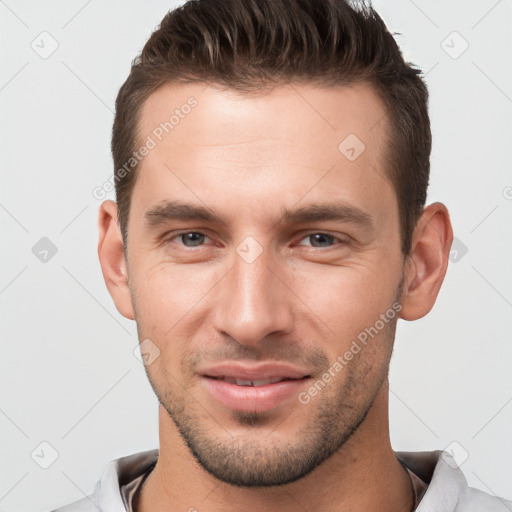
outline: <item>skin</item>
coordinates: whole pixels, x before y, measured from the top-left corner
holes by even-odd
[[[165,85],[146,100],[138,127],[142,141],[192,95],[198,104],[142,161],[132,195],[126,252],[123,247],[115,202],[104,201],[99,213],[99,255],[105,282],[120,314],[136,320],[140,341],[149,338],[161,352],[145,369],[159,400],[160,457],[141,494],[137,510],[145,512],[196,510],[221,511],[372,510],[409,512],[413,498],[409,477],[391,449],[388,421],[388,373],[397,319],[416,320],[432,309],[445,274],[453,235],[446,207],[438,202],[426,207],[415,229],[411,254],[401,254],[397,197],[381,163],[389,129],[383,104],[369,84],[333,88],[302,84],[281,85],[260,95],[242,95],[203,84]],[[310,377],[299,390],[307,391],[366,328],[371,326],[395,304],[402,308],[306,405],[294,395],[265,413],[237,413],[211,397],[199,374],[203,364],[234,360],[252,363],[258,360],[287,362],[307,370]],[[346,219],[279,223],[281,211],[320,203],[346,204],[366,212],[372,226]],[[172,199],[207,208],[217,216],[215,221],[169,219],[151,226],[145,219],[147,212]],[[364,142],[365,150],[352,162],[337,147],[351,133]],[[236,251],[250,235],[263,251],[250,264]],[[201,234],[170,238],[183,230]]]

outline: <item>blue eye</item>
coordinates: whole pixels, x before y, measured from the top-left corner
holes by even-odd
[[[316,233],[312,233],[302,238],[298,245],[304,246],[308,246],[316,248],[328,248],[338,244],[336,243],[343,244],[347,242],[343,240],[327,233],[318,232]],[[172,242],[178,240],[179,245],[190,248],[199,247],[205,244],[209,237],[202,232],[189,231],[185,232],[177,233],[168,240]],[[311,243],[304,243],[307,239]]]
[[[327,247],[333,246],[336,242],[341,240],[336,237],[325,233],[313,233],[302,239],[305,240],[310,239],[311,245],[318,248]],[[299,245],[308,245],[300,243]]]
[[[174,236],[173,239],[178,238],[180,239],[184,246],[189,247],[195,247],[199,246],[203,244],[206,237],[207,236],[203,234],[198,232],[185,232]]]

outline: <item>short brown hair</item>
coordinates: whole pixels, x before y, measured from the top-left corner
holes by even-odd
[[[246,94],[291,81],[331,86],[363,82],[372,84],[385,105],[390,129],[384,162],[387,175],[395,189],[399,208],[402,251],[406,256],[411,248],[412,233],[425,204],[429,179],[431,142],[427,87],[419,75],[421,71],[404,61],[400,49],[381,18],[371,6],[361,1],[355,6],[344,0],[193,0],[167,13],[132,64],[130,74],[120,90],[116,100],[116,111],[112,134],[112,151],[115,169],[120,169],[130,158],[139,143],[138,123],[144,101],[161,86],[167,83],[214,83]],[[137,173],[137,167],[116,181],[116,196],[119,208],[118,220],[126,248],[127,228],[131,196]]]

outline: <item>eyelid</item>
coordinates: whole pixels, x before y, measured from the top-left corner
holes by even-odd
[[[346,235],[335,234],[328,231],[316,230],[312,230],[305,233],[300,234],[299,242],[300,242],[309,237],[316,234],[326,235],[333,238],[335,242],[346,244],[350,243],[350,238]],[[329,247],[323,249],[329,249],[330,247],[334,247],[334,245]],[[312,248],[320,249],[316,247]],[[301,244],[296,244],[299,245]]]
[[[308,247],[315,249],[321,249],[325,250],[330,248],[335,247],[336,243],[347,244],[350,243],[349,237],[346,235],[341,235],[330,233],[329,231],[313,230],[300,233],[300,237],[295,245],[303,246],[309,246],[307,244],[299,244],[305,239],[313,235],[318,234],[326,235],[333,238],[335,242],[332,246],[322,248],[311,246]],[[211,240],[211,238],[204,229],[184,229],[172,233],[168,236],[163,236],[163,243],[173,242],[181,236],[190,233],[194,233],[202,235]],[[182,243],[177,244],[188,249],[197,249],[204,247],[204,243],[198,246],[187,246]]]
[[[206,238],[210,238],[207,233],[202,230],[187,229],[179,231],[170,233],[169,236],[164,236],[163,238],[163,242],[172,242],[176,239],[185,234],[192,233],[199,234],[205,236]],[[188,246],[186,246],[182,244],[178,244],[184,246],[182,247],[186,247]],[[189,248],[195,248],[193,247],[188,247]],[[199,247],[203,247],[201,246],[196,246]]]

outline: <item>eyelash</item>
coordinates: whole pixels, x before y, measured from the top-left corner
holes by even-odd
[[[314,235],[325,235],[333,239],[333,245],[328,247],[321,247],[307,246],[316,249],[322,249],[324,250],[332,248],[335,246],[336,242],[342,245],[346,245],[349,243],[348,240],[341,238],[326,232],[318,231],[313,231],[304,235],[300,240],[301,241]],[[174,242],[177,239],[183,235],[190,234],[190,233],[202,235],[208,238],[208,235],[200,231],[187,230],[178,232],[169,237],[164,240],[164,243]],[[192,250],[201,248],[204,245],[194,246],[189,247],[183,244],[178,244],[185,248]]]

